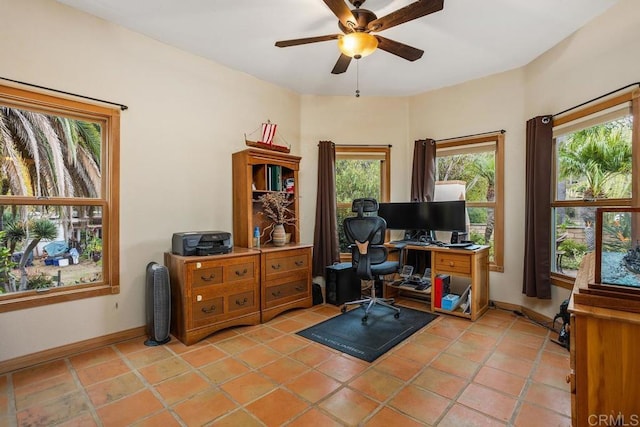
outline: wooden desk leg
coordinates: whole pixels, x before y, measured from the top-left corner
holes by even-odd
[[[384,281],[383,284],[383,298],[397,298],[399,293],[399,291],[397,287],[395,287],[391,286],[388,282]]]

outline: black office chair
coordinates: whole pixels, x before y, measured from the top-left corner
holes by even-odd
[[[399,319],[400,309],[392,305],[395,299],[380,298],[376,297],[376,287],[383,287],[382,275],[391,274],[397,272],[399,267],[399,261],[387,261],[388,250],[384,245],[386,226],[386,221],[382,218],[374,215],[365,217],[364,213],[378,212],[378,204],[376,200],[371,198],[360,198],[354,200],[352,204],[352,212],[357,212],[357,216],[345,218],[343,225],[347,241],[349,242],[352,255],[352,266],[355,270],[357,277],[363,280],[374,280],[371,290],[371,297],[345,303],[340,311],[344,313],[349,305],[360,305],[366,310],[361,322],[366,323],[371,308],[375,305],[387,307],[395,311],[394,317]]]

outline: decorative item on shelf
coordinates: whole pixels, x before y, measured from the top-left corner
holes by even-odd
[[[288,193],[294,193],[295,191],[295,182],[294,178],[289,178],[285,179],[285,191]]]
[[[290,147],[288,143],[287,146],[282,145],[278,145],[274,143],[276,135],[277,124],[271,123],[271,121],[267,119],[267,123],[262,123],[262,129],[261,136],[259,141],[252,141],[247,139],[247,135],[245,133],[245,142],[247,146],[264,149],[288,153],[290,152]],[[257,129],[250,134],[253,135],[257,130]]]
[[[284,246],[286,243],[286,232],[285,232],[283,224],[276,224],[273,228],[272,235],[271,235],[274,246],[279,246],[277,247]]]
[[[295,202],[287,193],[279,192],[272,192],[264,194],[259,197],[263,210],[260,214],[266,216],[273,222],[263,230],[263,233],[271,227],[271,239],[267,242],[271,241],[276,246],[284,246],[286,237],[284,225],[292,225],[297,228],[296,218],[293,211],[288,207]]]

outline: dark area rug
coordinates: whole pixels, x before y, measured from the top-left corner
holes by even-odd
[[[369,362],[373,361],[435,319],[437,315],[400,306],[401,312],[399,319],[394,318],[394,312],[385,307],[374,306],[370,312],[366,323],[362,323],[364,309],[356,308],[301,331],[296,334],[313,341]]]

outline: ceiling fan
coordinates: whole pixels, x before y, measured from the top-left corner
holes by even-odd
[[[381,49],[410,61],[414,61],[422,57],[424,51],[378,35],[374,35],[370,33],[377,33],[400,24],[437,12],[443,9],[444,0],[418,0],[389,14],[379,18],[371,11],[360,7],[366,0],[348,0],[356,9],[349,9],[344,0],[323,0],[339,20],[338,25],[343,34],[336,34],[280,41],[275,42],[276,47],[286,47],[338,39],[337,40],[341,54],[331,72],[335,74],[343,73],[347,70],[352,58],[359,59],[372,53],[377,48]]]

